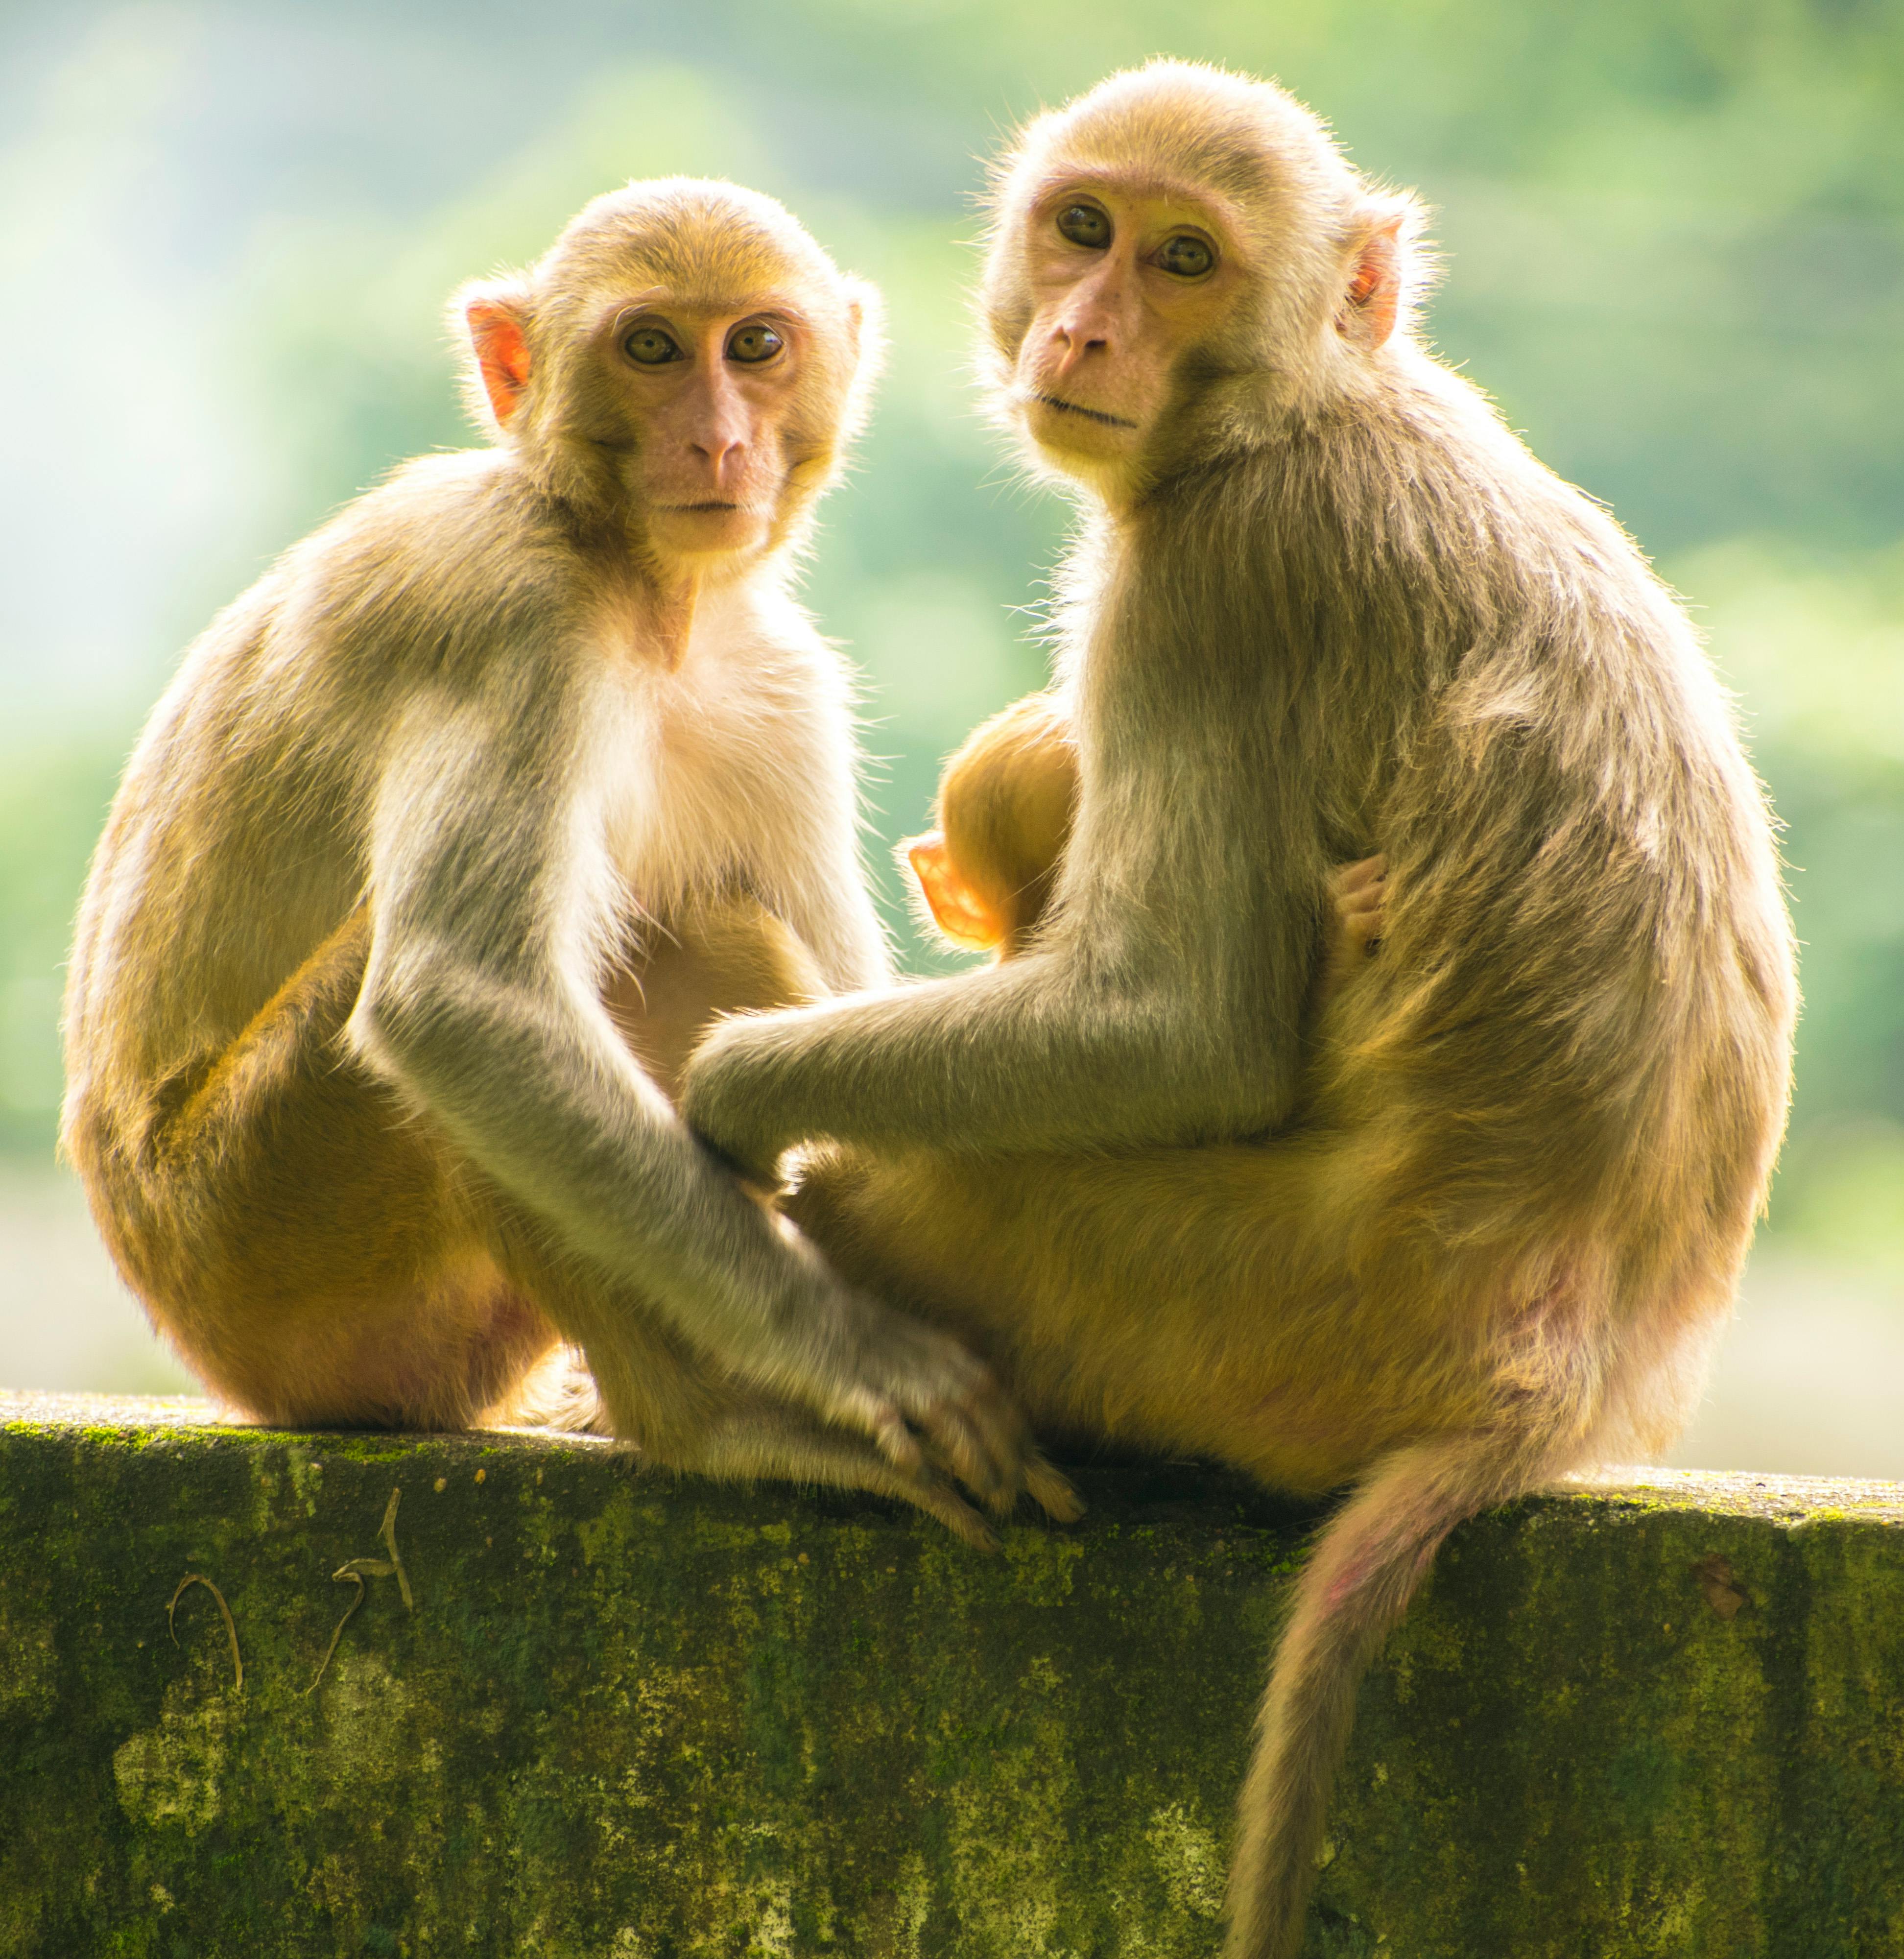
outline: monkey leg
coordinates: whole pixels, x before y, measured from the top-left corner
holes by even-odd
[[[546,1316],[502,1277],[476,1227],[481,1192],[431,1129],[353,1059],[339,1037],[360,990],[370,948],[367,918],[361,907],[314,952],[216,1061],[164,1085],[142,1150],[117,1151],[82,1128],[76,1151],[104,1237],[155,1322],[215,1395],[258,1418],[287,1424],[466,1425],[506,1389],[556,1338]]]
[[[493,1418],[613,1434],[636,1444],[645,1462],[680,1472],[744,1482],[761,1479],[855,1489],[912,1503],[975,1547],[992,1548],[995,1541],[987,1524],[958,1494],[943,1465],[922,1460],[911,1472],[900,1468],[865,1435],[828,1425],[810,1412],[727,1373],[692,1349],[633,1295],[618,1292],[560,1253],[536,1221],[503,1205],[495,1214],[503,1229],[497,1256],[525,1296],[537,1299],[566,1329],[608,1326],[612,1337],[591,1341],[582,1330],[579,1348],[562,1349],[529,1375]],[[1027,1490],[1049,1513],[1068,1521],[1081,1511],[1063,1477],[1034,1456],[1027,1475]]]
[[[163,1086],[144,1150],[127,1152],[80,1131],[79,1156],[104,1236],[155,1322],[216,1395],[254,1416],[286,1424],[467,1426],[512,1392],[557,1338],[547,1315],[496,1262],[497,1193],[348,1052],[341,1036],[360,990],[370,949],[367,912],[361,906],[316,949],[222,1055]],[[698,906],[647,974],[652,1013],[623,1004],[621,1024],[672,1080],[700,1033],[718,1011],[805,999],[812,964],[785,928],[748,899]]]
[[[1368,1213],[1369,1169],[1343,1138],[1321,1133],[1254,1145],[1157,1151],[1095,1158],[976,1158],[922,1154],[878,1161],[817,1152],[788,1204],[792,1214],[847,1278],[954,1331],[995,1367],[1045,1438],[1086,1443],[1106,1440],[1220,1458],[1274,1486],[1302,1493],[1337,1488],[1383,1451],[1411,1437],[1482,1421],[1491,1399],[1484,1299],[1497,1287]]]
[[[1591,1310],[1563,1275],[1531,1296],[1525,1269],[1416,1236],[1366,1195],[1382,1189],[1373,1138],[1317,1132],[1248,1146],[1156,1151],[1095,1160],[815,1158],[792,1205],[803,1225],[849,1275],[946,1323],[991,1360],[1042,1433],[1217,1456],[1279,1488],[1314,1494],[1358,1479],[1355,1496],[1330,1520],[1298,1583],[1271,1672],[1242,1799],[1228,1908],[1227,1959],[1285,1959],[1298,1948],[1331,1783],[1347,1744],[1358,1683],[1454,1524],[1574,1466],[1603,1393]]]
[[[108,1240],[154,1319],[217,1395],[253,1416],[287,1425],[467,1426],[484,1420],[547,1420],[632,1440],[652,1462],[688,1472],[849,1486],[912,1502],[971,1543],[989,1543],[989,1531],[931,1462],[901,1470],[871,1443],[728,1376],[674,1334],[637,1294],[591,1272],[557,1245],[541,1223],[490,1184],[354,1059],[340,1038],[360,989],[370,951],[367,921],[360,911],[323,943],[216,1062],[171,1085],[135,1179],[114,1168],[125,1160],[79,1131],[79,1154]],[[750,899],[701,908],[631,980],[647,983],[617,1013],[637,1048],[677,1067],[719,1011],[810,998],[820,984],[803,948]],[[1063,1479],[1038,1464],[1031,1488],[1049,1510],[1076,1513]]]

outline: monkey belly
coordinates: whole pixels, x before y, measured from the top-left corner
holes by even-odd
[[[1355,1270],[1353,1227],[1331,1196],[1343,1169],[1335,1147],[1294,1141],[1070,1160],[1046,1157],[993,1160],[916,1153],[876,1163],[836,1151],[814,1154],[789,1203],[796,1221],[854,1281],[958,1333],[997,1367],[1041,1434],[1076,1443],[1106,1441],[1217,1457],[1274,1486],[1303,1494],[1336,1488],[1398,1443],[1485,1421],[1494,1397],[1482,1338],[1450,1297],[1470,1276],[1390,1243],[1374,1269]]]
[[[676,1101],[690,1055],[718,1019],[735,1013],[770,1011],[808,1004],[827,992],[814,956],[785,924],[749,893],[715,894],[688,906],[654,929],[652,945],[610,976],[603,989],[604,1004],[636,1059],[671,1101]]]

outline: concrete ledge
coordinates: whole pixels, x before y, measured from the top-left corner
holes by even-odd
[[[291,1435],[212,1426],[198,1404],[0,1396],[0,1954],[240,1959],[352,1953],[673,1959],[811,1954],[1202,1959],[1213,1951],[1230,1815],[1277,1601],[1303,1538],[1303,1519],[1224,1476],[1191,1466],[1098,1467],[1080,1473],[1093,1513],[1075,1531],[1017,1526],[993,1559],[874,1501],[671,1482],[600,1444],[522,1436]],[[1659,1472],[1516,1505],[1462,1530],[1363,1696],[1307,1951],[1404,1959],[1874,1959],[1904,1954],[1904,1489]],[[332,1577],[349,1560],[389,1563],[379,1529],[397,1489],[396,1541],[414,1603],[374,1570],[315,1691],[313,1678],[357,1583]],[[230,1606],[244,1672],[241,1691],[217,1600],[198,1584],[167,1605],[188,1573],[210,1580]]]

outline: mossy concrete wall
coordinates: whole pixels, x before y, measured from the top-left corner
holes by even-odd
[[[866,1500],[672,1482],[601,1445],[521,1437],[294,1436],[211,1426],[195,1405],[0,1398],[0,1954],[224,1959],[358,1953],[639,1959],[820,1954],[1201,1959],[1213,1952],[1230,1812],[1276,1610],[1303,1538],[1303,1521],[1214,1473],[1182,1467],[1084,1469],[1091,1516],[1074,1530],[1017,1524],[995,1557],[972,1554],[912,1515]],[[1404,1959],[1880,1959],[1904,1954],[1904,1493],[1894,1487],[1656,1474],[1624,1486],[1526,1501],[1464,1529],[1365,1690],[1310,1926],[1309,1954]],[[366,1595],[312,1684],[356,1581],[332,1574],[360,1559]],[[408,1608],[379,1531],[393,1491]]]

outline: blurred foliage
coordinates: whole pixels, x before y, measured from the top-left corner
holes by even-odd
[[[205,511],[148,624],[142,681],[83,739],[64,732],[0,780],[0,1144],[43,1150],[57,1086],[51,1008],[72,898],[119,756],[182,638],[277,550],[404,456],[465,440],[442,309],[460,279],[533,256],[586,196],[632,175],[702,171],[751,182],[785,198],[840,259],[885,289],[893,345],[879,414],[853,478],[830,503],[808,597],[865,669],[879,873],[895,898],[886,843],[921,821],[939,757],[979,716],[1042,677],[1026,625],[1062,530],[1062,510],[1017,484],[973,411],[966,375],[967,287],[982,157],[1022,114],[1159,49],[1277,75],[1330,117],[1360,164],[1430,198],[1447,277],[1429,319],[1438,345],[1491,389],[1543,457],[1610,503],[1695,605],[1734,685],[1782,817],[1808,995],[1793,1138],[1775,1221],[1817,1243],[1904,1265],[1904,11],[1891,0],[1293,0],[1272,10],[1236,0],[1055,0],[1034,11],[997,0],[732,0],[719,14],[579,1],[541,14],[430,2],[401,10],[195,6],[0,14],[20,59],[0,74],[0,182],[42,228],[69,178],[97,202],[137,179],[167,249],[198,281],[194,411],[233,477],[218,504],[177,418],[164,427]],[[171,64],[133,114],[140,33]],[[909,960],[931,961],[892,906]],[[149,183],[173,157],[171,205]]]

